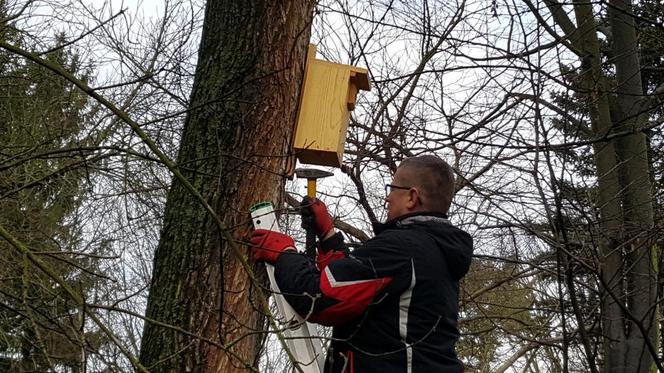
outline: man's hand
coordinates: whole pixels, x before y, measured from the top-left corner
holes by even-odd
[[[282,252],[290,250],[292,251],[296,251],[293,239],[289,236],[278,232],[261,229],[256,229],[251,236],[250,243],[252,247],[252,252],[254,261],[264,261],[271,264],[275,263]]]
[[[302,219],[302,227],[305,229],[313,229],[318,237],[322,240],[327,237],[327,235],[333,231],[334,227],[333,221],[325,205],[322,201],[305,196],[300,206],[300,212]]]

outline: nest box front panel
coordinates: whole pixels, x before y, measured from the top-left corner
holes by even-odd
[[[315,60],[310,62],[304,85],[293,148],[301,162],[338,167],[340,165],[349,117],[349,112],[347,103],[350,78],[350,70],[342,66],[324,61]]]

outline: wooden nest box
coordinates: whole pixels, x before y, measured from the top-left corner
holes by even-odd
[[[370,83],[367,69],[315,59],[316,49],[315,45],[310,45],[308,49],[305,70],[293,143],[293,153],[301,163],[337,167],[341,166],[347,129],[351,112],[355,107],[358,90],[370,90]]]

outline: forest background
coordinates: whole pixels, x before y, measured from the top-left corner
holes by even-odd
[[[294,204],[305,193],[302,180],[287,180],[283,167],[294,119],[307,43],[318,45],[319,58],[369,68],[373,91],[360,95],[350,123],[343,167],[320,185],[321,195],[335,218],[335,224],[354,245],[371,237],[371,222],[385,219],[384,190],[401,158],[431,152],[450,162],[457,174],[457,193],[450,220],[473,236],[476,250],[470,272],[461,285],[458,353],[468,372],[663,372],[661,257],[663,160],[661,147],[664,81],[664,7],[659,0],[579,2],[535,1],[292,1],[276,2],[169,0],[156,3],[2,0],[0,4],[0,311],[0,372],[246,371],[281,372],[293,365],[281,346],[269,306],[262,266],[247,262],[242,244],[249,223],[248,206],[259,200],[272,200],[280,211],[282,226],[302,244],[304,240]]]

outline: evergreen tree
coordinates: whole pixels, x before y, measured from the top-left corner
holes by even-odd
[[[86,172],[86,160],[79,148],[86,142],[82,138],[86,120],[87,97],[72,85],[43,67],[3,51],[0,54],[0,225],[32,250],[74,288],[83,293],[93,284],[89,268],[94,265],[93,259],[82,259],[74,253],[79,234],[73,215],[81,200]],[[78,372],[87,351],[100,343],[94,333],[86,335],[84,314],[55,282],[14,249],[6,240],[0,241],[0,371],[16,372],[53,371],[53,370]],[[76,53],[62,46],[66,40],[60,35],[46,59],[61,65],[74,74],[86,76],[90,73],[83,69]],[[10,24],[0,30],[0,37],[17,45],[28,44]]]

